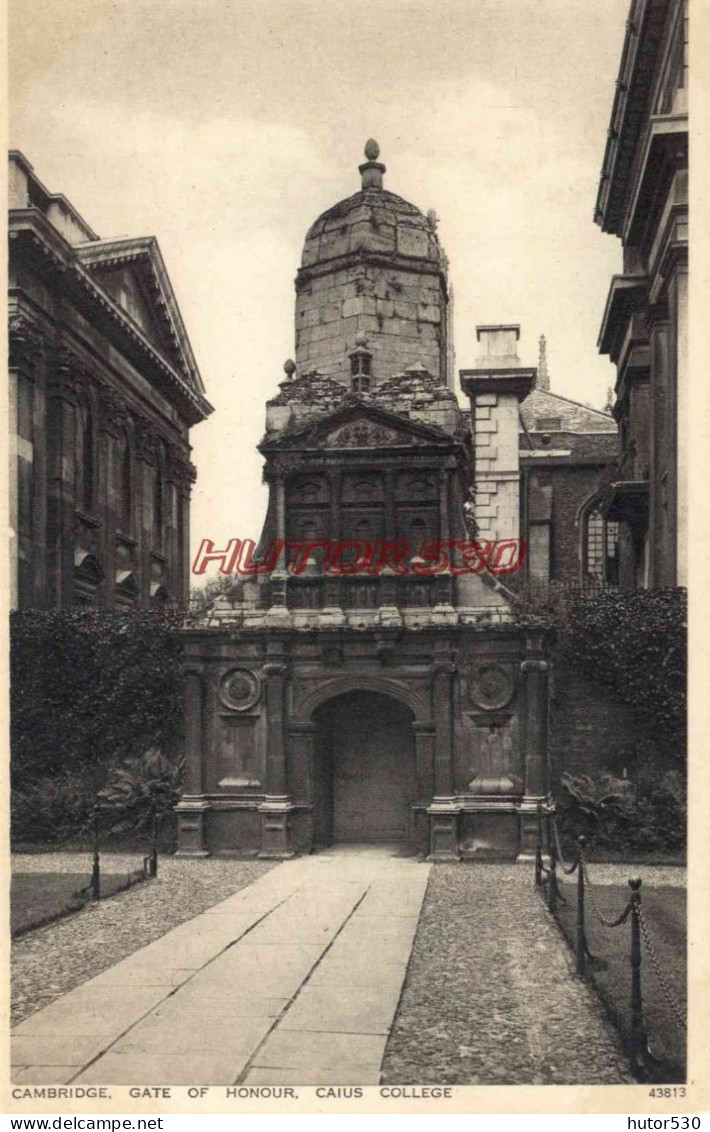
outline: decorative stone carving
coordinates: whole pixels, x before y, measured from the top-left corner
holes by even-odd
[[[86,393],[88,386],[87,373],[79,358],[64,346],[60,344],[55,353],[54,365],[48,376],[47,386],[49,395],[60,396],[73,403]]]
[[[485,711],[495,711],[506,707],[512,700],[515,689],[515,685],[512,675],[506,668],[496,664],[477,665],[471,672],[469,688],[470,699],[473,704]]]
[[[283,481],[289,476],[301,469],[303,465],[302,457],[295,453],[286,453],[268,461],[264,474],[267,481],[271,479]]]
[[[8,330],[10,365],[18,368],[33,369],[35,364],[42,356],[44,341],[42,333],[32,322],[22,315],[17,315],[9,320]]]
[[[126,407],[120,399],[107,391],[101,391],[99,398],[99,426],[101,430],[108,432],[115,436],[121,435],[130,420]]]
[[[188,485],[196,480],[196,468],[182,451],[174,444],[169,444],[165,466],[165,480],[183,486]]]
[[[136,454],[139,458],[151,463],[156,463],[158,453],[163,441],[160,433],[152,423],[144,418],[140,418],[135,425],[135,448]]]
[[[259,700],[261,692],[260,680],[256,674],[247,668],[235,668],[224,674],[220,683],[220,699],[225,706],[233,710],[242,712],[254,707]]]
[[[413,438],[398,431],[367,420],[360,420],[347,425],[338,431],[329,435],[327,441],[329,447],[380,447],[409,445],[415,442]]]

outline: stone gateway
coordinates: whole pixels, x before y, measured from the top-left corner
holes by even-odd
[[[547,797],[547,665],[543,634],[513,625],[506,588],[485,568],[460,572],[450,563],[429,571],[420,551],[427,539],[471,545],[479,534],[475,502],[476,477],[493,457],[490,444],[474,452],[470,427],[454,396],[446,257],[438,241],[435,219],[383,188],[377,143],[368,142],[360,192],[330,209],[309,230],[296,283],[296,358],[267,408],[266,433],[259,446],[270,493],[258,559],[279,546],[273,571],[238,580],[200,622],[184,630],[187,779],[178,809],[180,854],[250,854],[279,859],[336,842],[397,842],[432,859],[511,858],[534,852],[537,804]],[[516,327],[480,327],[484,364],[461,375],[473,414],[504,452],[507,432],[517,439],[518,405],[534,385],[536,371],[522,368],[515,352]],[[498,539],[518,538],[518,465],[501,481],[500,508],[485,507],[496,518]],[[393,550],[375,569],[357,567],[359,546],[378,543]],[[346,544],[337,574],[328,568],[327,547]],[[305,567],[291,569],[304,544],[309,546]]]

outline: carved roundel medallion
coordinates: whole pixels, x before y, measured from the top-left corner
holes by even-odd
[[[260,683],[257,675],[250,670],[242,668],[237,668],[229,671],[222,677],[220,689],[220,697],[225,706],[238,711],[245,711],[252,707],[258,702],[260,695]]]
[[[512,699],[514,692],[514,680],[509,671],[499,665],[480,665],[472,671],[470,687],[470,699],[478,707],[484,710],[498,710],[507,706]]]

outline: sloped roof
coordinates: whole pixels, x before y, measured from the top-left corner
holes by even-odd
[[[520,412],[526,431],[533,432],[607,433],[616,434],[617,430],[616,422],[610,415],[546,390],[534,389],[520,405]],[[560,421],[559,428],[551,428],[537,425],[538,420],[556,418]]]

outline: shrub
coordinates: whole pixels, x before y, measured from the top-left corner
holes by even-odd
[[[649,765],[637,767],[633,780],[619,780],[610,775],[602,775],[595,781],[586,776],[562,775],[558,797],[558,824],[566,851],[571,853],[576,837],[582,833],[588,838],[591,851],[612,852],[620,854],[676,854],[684,852],[687,813],[686,784],[683,774],[677,769],[660,770]]]
[[[177,629],[182,617],[177,611],[100,612],[95,610],[41,611],[16,611],[11,618],[11,763],[13,837],[25,840],[66,839],[88,820],[97,792],[104,784],[111,769],[150,749],[159,749],[173,762],[180,747],[182,724],[182,675],[179,661],[181,646]]]

